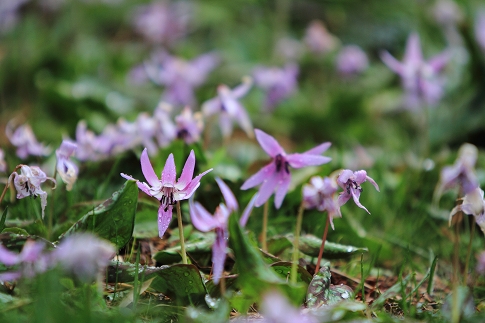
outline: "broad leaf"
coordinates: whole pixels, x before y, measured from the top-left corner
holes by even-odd
[[[323,266],[317,274],[313,278],[308,288],[307,297],[306,303],[309,308],[315,308],[319,307],[323,305],[332,305],[344,300],[349,300],[353,294],[353,290],[349,286],[343,285],[331,285],[331,274],[329,266]]]
[[[137,207],[138,189],[136,182],[132,180],[128,180],[121,189],[113,194],[112,197],[101,204],[85,215],[68,230],[63,236],[79,232],[83,232],[87,231],[96,233],[100,237],[110,241],[115,244],[118,248],[122,247],[131,239],[134,227],[134,221]]]
[[[338,244],[332,242],[326,241],[323,253],[323,257],[326,259],[338,259],[347,258],[355,254],[359,254],[364,252],[368,252],[368,248],[360,248],[352,246]],[[310,234],[307,234],[300,237],[299,250],[305,254],[313,257],[317,257],[323,240],[319,238]]]

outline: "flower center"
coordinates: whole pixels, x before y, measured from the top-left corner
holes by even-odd
[[[278,154],[275,158],[276,171],[279,172],[280,172],[283,167],[287,174],[289,174],[290,173],[289,168],[289,164],[281,154]]]
[[[172,205],[174,205],[176,201],[174,197],[174,191],[176,190],[175,187],[163,187],[161,190],[162,196],[160,200],[160,204],[165,207],[164,208],[165,213],[167,211],[169,206]]]
[[[349,179],[346,184],[346,188],[347,194],[350,194],[351,189],[355,189],[360,191],[361,192],[363,191],[362,187],[355,181]]]

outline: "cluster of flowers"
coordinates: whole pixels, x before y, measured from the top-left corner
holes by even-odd
[[[19,279],[20,277],[29,278],[53,268],[57,267],[63,270],[67,274],[83,282],[91,282],[96,280],[101,270],[106,267],[114,255],[116,250],[112,244],[93,235],[86,233],[69,235],[62,240],[57,247],[50,251],[45,250],[46,246],[42,241],[27,240],[21,252],[15,253],[0,245],[0,263],[4,264],[8,269],[0,274],[0,281],[10,281]]]

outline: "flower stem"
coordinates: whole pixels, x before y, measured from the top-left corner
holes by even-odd
[[[182,263],[184,264],[188,264],[187,260],[187,256],[186,254],[184,237],[183,230],[182,216],[181,213],[180,201],[177,201],[177,215],[179,232],[180,242],[181,247]]]
[[[464,272],[463,285],[467,285],[467,280],[469,267],[469,263],[472,250],[472,246],[475,229],[475,218],[476,217],[472,216],[472,221],[470,233],[470,238],[467,250],[466,260],[465,265]]]
[[[327,217],[324,231],[322,239],[322,243],[320,249],[316,265],[315,274],[319,273],[321,258],[322,260],[323,252],[327,236],[330,219],[329,215],[327,213]]]
[[[460,310],[458,294],[459,284],[459,274],[458,276],[459,270],[459,234],[458,223],[455,223],[454,251],[453,256],[453,266],[452,299],[451,322],[455,323],[459,322],[460,318]]]
[[[298,210],[297,221],[295,232],[295,234],[293,244],[292,262],[291,269],[290,280],[292,284],[296,284],[297,280],[297,268],[299,256],[299,239],[301,230],[303,214],[304,212],[304,207],[303,200]]]
[[[269,203],[267,200],[265,204],[264,203],[263,216],[263,220],[262,235],[261,240],[262,238],[262,250],[266,252],[267,250],[267,231],[268,217],[269,207]]]

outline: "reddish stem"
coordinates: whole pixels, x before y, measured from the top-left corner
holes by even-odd
[[[325,227],[322,239],[322,243],[320,248],[318,257],[316,265],[315,274],[316,274],[319,272],[321,259],[322,259],[323,252],[327,236],[330,219],[328,213]]]

